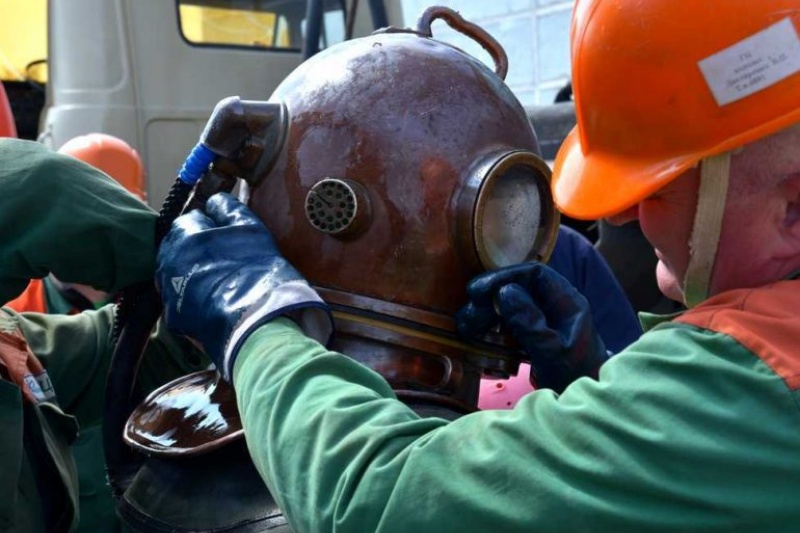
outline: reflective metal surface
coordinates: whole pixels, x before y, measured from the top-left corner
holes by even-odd
[[[314,56],[289,75],[269,100],[286,106],[289,119],[286,142],[272,168],[242,195],[275,235],[282,252],[313,285],[389,302],[450,317],[465,301],[467,282],[484,269],[474,228],[478,189],[496,165],[510,154],[523,152],[536,159],[539,145],[525,111],[499,75],[457,48],[426,36],[425,26],[438,16],[450,22],[454,11],[435,7],[416,31],[395,30],[343,43]],[[367,190],[372,212],[369,225],[357,238],[343,239],[318,230],[305,216],[308,193],[323,179],[330,176],[355,182]],[[548,186],[540,188],[541,209],[524,219],[538,226],[522,228],[507,237],[529,240],[521,247],[531,249],[526,258],[516,250],[511,256],[531,259],[546,256],[555,222]],[[493,53],[498,73],[503,73],[504,52],[485,32],[467,28]],[[543,163],[526,167],[546,183],[550,172]],[[467,227],[458,224],[461,208],[466,211]],[[535,198],[526,198],[527,205],[536,211]],[[397,318],[408,319],[411,313],[402,312]]]
[[[241,423],[233,390],[216,371],[209,370],[190,374],[174,381],[154,391],[136,408],[126,424],[124,436],[126,443],[141,451],[162,456],[207,453],[242,436]]]

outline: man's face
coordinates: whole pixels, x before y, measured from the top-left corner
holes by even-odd
[[[657,284],[662,293],[669,298],[678,301],[683,301],[683,283],[689,261],[689,247],[695,215],[700,179],[699,169],[691,169],[674,180],[639,204],[639,213],[640,225],[645,236],[653,246],[658,260],[656,271]]]
[[[689,260],[689,243],[692,231],[700,179],[699,169],[691,169],[686,172],[655,193],[627,211],[608,219],[611,224],[621,224],[638,218],[644,235],[654,248],[658,261],[656,269],[656,275],[659,288],[664,295],[671,299],[683,302],[683,282]]]
[[[792,269],[781,258],[781,241],[774,228],[781,226],[786,214],[786,207],[776,189],[741,186],[753,180],[753,171],[758,165],[742,165],[741,155],[734,155],[731,163],[730,186],[709,289],[709,296],[733,289],[754,287],[786,276]],[[619,224],[638,218],[644,235],[653,246],[658,259],[656,274],[659,290],[671,299],[683,302],[683,285],[690,257],[689,244],[692,234],[700,180],[700,170],[696,168],[687,171],[664,187],[629,210],[609,219],[612,224]],[[763,148],[758,143],[745,157],[759,157],[775,166],[778,177],[789,174],[797,165],[794,155],[783,156],[779,153],[762,154]],[[767,179],[755,177],[755,181]]]

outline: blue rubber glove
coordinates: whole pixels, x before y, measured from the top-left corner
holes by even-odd
[[[467,338],[478,338],[502,321],[528,358],[531,365],[531,378],[538,388],[550,388],[560,393],[574,380],[582,376],[597,377],[600,366],[608,359],[608,354],[593,324],[587,300],[565,279],[552,269],[540,263],[525,263],[485,273],[472,280],[467,289],[469,301],[456,315],[457,326],[461,335]]]
[[[214,362],[225,379],[231,381],[233,365],[239,348],[250,333],[265,323],[280,316],[288,316],[298,322],[306,334],[325,344],[332,331],[332,321],[329,309],[316,292],[288,261],[282,257],[271,234],[256,215],[231,195],[220,193],[209,198],[204,212],[196,210],[177,219],[161,245],[157,260],[156,284],[162,296],[166,324],[172,330],[199,342]]]

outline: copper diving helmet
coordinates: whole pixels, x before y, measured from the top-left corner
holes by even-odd
[[[403,401],[422,414],[453,418],[476,409],[481,374],[515,374],[521,357],[499,334],[487,336],[482,343],[468,343],[457,338],[453,315],[465,302],[467,281],[484,270],[532,260],[547,260],[554,244],[559,219],[550,195],[549,168],[539,155],[538,141],[525,111],[503,80],[508,66],[504,50],[492,37],[448,8],[436,7],[426,10],[415,29],[384,29],[368,37],[337,44],[306,61],[283,81],[267,103],[234,101],[231,116],[239,117],[239,125],[262,121],[269,124],[269,131],[243,151],[234,149],[225,164],[239,169],[244,182],[239,195],[272,231],[283,254],[311,283],[333,310],[336,330],[330,346],[381,373]],[[183,377],[152,393],[132,414],[125,429],[125,442],[165,466],[173,458],[215,453],[240,443],[242,431],[231,389],[214,371]],[[482,44],[494,61],[494,71],[460,50],[432,38],[431,23],[438,18]],[[147,508],[153,488],[136,490],[136,483],[127,493],[126,508]],[[210,129],[217,139],[237,136],[224,126]],[[150,488],[159,471],[144,466]]]
[[[333,308],[337,329],[333,347],[381,372],[400,395],[437,394],[474,404],[480,372],[516,373],[517,359],[499,342],[471,346],[456,339],[452,316],[466,300],[466,283],[480,271],[532,260],[547,260],[552,249],[558,224],[549,189],[549,168],[541,158],[536,136],[525,110],[503,81],[508,66],[504,50],[492,37],[448,8],[435,7],[425,11],[415,30],[385,29],[367,38],[348,41],[315,55],[288,76],[269,99],[286,107],[287,122],[283,148],[255,184],[244,187],[241,196],[275,235],[281,250]],[[494,71],[461,50],[431,38],[431,22],[440,18],[478,42],[496,63]]]
[[[431,7],[422,14],[416,29],[387,28],[367,37],[340,43],[308,59],[282,82],[268,101],[276,111],[269,137],[275,144],[248,168],[239,195],[272,231],[283,254],[309,281],[333,309],[337,329],[330,346],[380,372],[405,402],[465,413],[475,408],[481,374],[516,374],[520,355],[499,335],[487,337],[483,343],[465,343],[456,336],[453,315],[465,302],[467,281],[484,270],[532,260],[547,260],[554,244],[559,220],[549,189],[550,169],[541,158],[535,133],[523,107],[503,81],[508,66],[504,50],[489,34],[446,7]],[[431,23],[439,18],[477,41],[494,59],[494,71],[463,51],[432,38]],[[129,431],[128,440],[136,446],[151,446],[152,426],[145,435]],[[220,397],[220,383],[192,380],[191,391],[206,388]],[[202,450],[215,446],[203,438]]]

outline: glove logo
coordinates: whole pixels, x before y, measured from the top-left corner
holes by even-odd
[[[185,277],[181,276],[182,277],[175,277],[171,278],[171,282],[173,287],[176,292],[176,293],[181,294],[183,288]]]
[[[178,294],[178,298],[176,308],[177,312],[180,313],[184,297],[186,287],[190,279],[199,268],[199,264],[195,263],[186,276],[172,277],[170,280],[174,290]]]

